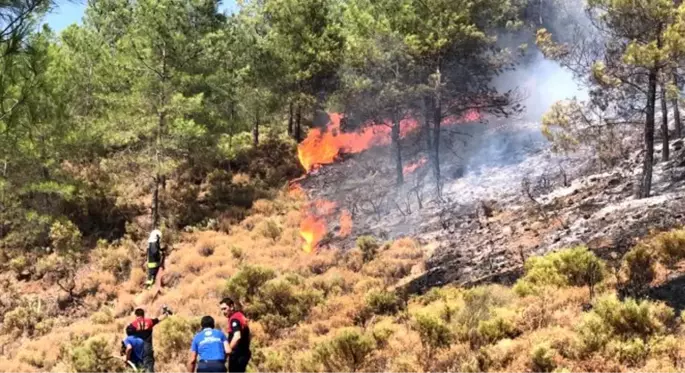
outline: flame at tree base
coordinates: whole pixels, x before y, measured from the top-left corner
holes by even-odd
[[[308,215],[303,219],[300,225],[300,234],[304,241],[302,248],[305,252],[310,253],[314,250],[326,232],[325,220],[312,215]]]

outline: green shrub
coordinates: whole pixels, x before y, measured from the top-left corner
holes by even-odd
[[[107,245],[106,243],[100,243],[95,253],[100,269],[111,273],[116,277],[117,282],[121,282],[127,280],[130,274],[133,264],[132,257],[125,246],[116,247]]]
[[[400,298],[395,293],[383,290],[375,290],[368,293],[365,300],[365,304],[374,314],[383,315],[391,315],[396,313],[403,309],[403,304]]]
[[[321,292],[307,287],[300,281],[293,279],[282,278],[271,280],[264,284],[259,290],[252,303],[248,305],[245,309],[248,314],[256,320],[264,320],[268,325],[266,326],[271,334],[275,333],[282,328],[292,326],[298,323],[306,318],[313,307],[322,301],[323,297]]]
[[[124,370],[122,364],[116,364],[112,357],[114,350],[109,344],[105,338],[101,337],[92,337],[83,342],[71,347],[68,353],[69,362],[76,372],[120,372]]]
[[[505,338],[512,338],[520,334],[511,319],[499,315],[487,320],[480,321],[478,325],[477,332],[480,342],[486,344],[490,344]]]
[[[557,352],[546,343],[535,345],[531,353],[531,367],[532,371],[537,372],[551,372],[556,368],[556,364],[554,361],[554,357]]]
[[[275,220],[269,218],[262,221],[255,227],[255,231],[257,234],[276,242],[281,235],[282,231],[278,224],[277,224]]]
[[[549,286],[555,287],[572,286],[588,286],[592,289],[595,285],[604,279],[606,272],[606,267],[604,263],[585,247],[580,246],[575,248],[565,249],[539,257],[530,257],[525,264],[525,276],[518,280],[514,288],[517,294],[522,296],[539,293],[541,288]]]
[[[634,338],[626,341],[612,340],[607,347],[607,353],[611,356],[615,357],[618,361],[629,366],[635,367],[643,364],[649,355],[649,350],[648,346],[643,339],[638,338]]]
[[[438,349],[448,347],[454,338],[453,334],[447,325],[440,319],[434,316],[420,313],[414,316],[412,324],[412,328],[418,332],[422,344],[427,351],[434,351]]]
[[[173,315],[168,318],[158,325],[155,329],[159,329],[156,333],[155,339],[159,342],[159,347],[158,356],[163,360],[171,361],[185,355],[189,347],[194,335],[198,330],[197,326],[194,327],[194,323],[187,319],[178,315]]]
[[[235,246],[231,246],[230,251],[233,258],[240,261],[241,260],[244,258],[244,254],[243,250],[239,247]]]
[[[364,365],[368,356],[372,353],[375,347],[373,339],[361,333],[359,329],[355,328],[346,328],[341,330],[331,339],[315,346],[314,354],[315,358],[322,363],[327,371],[346,371],[355,372],[360,370]]]
[[[224,290],[224,294],[241,303],[249,303],[255,296],[261,287],[268,281],[276,277],[275,272],[271,269],[258,266],[244,266],[241,270],[232,277],[228,279]]]
[[[592,312],[596,314],[611,328],[612,334],[620,336],[625,339],[637,337],[645,338],[657,334],[663,334],[673,327],[675,320],[675,314],[673,310],[663,304],[659,304],[648,301],[637,301],[633,299],[628,299],[622,302],[617,299],[615,295],[609,295],[598,299],[595,304]]]
[[[509,289],[498,285],[491,285],[489,286],[482,286],[469,289],[463,292],[464,307],[459,311],[456,321],[467,329],[476,329],[481,321],[490,319],[493,315],[493,309],[506,305],[510,303],[512,296]]]
[[[81,242],[82,236],[78,228],[69,220],[57,221],[52,224],[50,231],[50,239],[54,250],[62,255],[81,251],[82,247]]]
[[[380,246],[374,237],[370,236],[361,236],[356,239],[356,243],[357,247],[361,250],[362,254],[363,263],[367,263],[371,261],[376,257],[378,250]]]
[[[608,324],[598,315],[595,313],[591,313],[583,315],[583,321],[576,327],[580,341],[580,345],[581,352],[587,355],[600,350],[608,343],[612,336],[612,330]]]
[[[15,257],[10,260],[9,265],[10,269],[18,275],[24,273],[25,271],[29,269],[30,265],[28,260],[25,255],[20,255]]]
[[[37,336],[45,334],[50,331],[52,324],[48,319],[48,316],[45,310],[45,305],[42,300],[36,297],[21,299],[18,306],[4,315],[3,327],[6,332],[17,335]]]
[[[111,309],[107,308],[104,309],[91,315],[90,320],[95,324],[103,325],[113,323],[114,321],[114,316]]]
[[[665,263],[671,266],[684,259],[685,259],[685,229],[677,229],[667,232],[660,233],[648,240],[645,244],[654,250]]]
[[[626,254],[623,259],[623,270],[627,278],[625,285],[627,290],[637,295],[644,293],[655,277],[655,269],[656,259],[653,251],[644,245],[637,245]]]

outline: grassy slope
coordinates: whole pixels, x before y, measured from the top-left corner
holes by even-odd
[[[373,259],[364,262],[364,253],[358,249],[345,254],[329,251],[306,255],[300,248],[299,229],[301,199],[283,195],[274,201],[258,201],[251,216],[238,225],[227,226],[228,233],[212,231],[183,233],[167,267],[162,295],[153,300],[153,292],[140,292],[144,274],[138,257],[120,281],[113,276],[118,264],[136,256],[130,242],[93,252],[90,267],[82,270],[77,281],[94,282],[95,293],[84,298],[80,317],[40,317],[49,311],[28,305],[5,320],[0,371],[27,371],[120,370],[124,367],[108,356],[117,353],[119,339],[134,307],[140,305],[152,313],[167,303],[177,314],[154,331],[158,371],[182,371],[189,343],[198,326],[199,317],[208,314],[217,318],[222,329],[226,322],[219,315],[217,301],[224,295],[240,295],[253,318],[254,352],[252,371],[319,371],[323,370],[428,371],[623,370],[672,370],[680,366],[685,353],[681,321],[663,305],[622,303],[614,299],[612,275],[599,285],[594,311],[583,312],[583,304],[589,301],[589,288],[569,286],[562,281],[558,287],[539,287],[525,298],[509,287],[489,286],[466,290],[449,287],[433,291],[421,297],[404,300],[385,290],[421,269],[425,253],[409,238],[379,247]],[[238,280],[242,278],[259,284],[254,292]],[[565,276],[556,269],[545,270],[544,276]],[[364,244],[368,254],[373,244]]]

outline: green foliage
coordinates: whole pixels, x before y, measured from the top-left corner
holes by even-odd
[[[22,297],[16,307],[4,314],[3,328],[6,332],[16,335],[25,335],[30,337],[39,336],[48,333],[51,329],[53,320],[51,320],[46,310],[46,304],[40,299],[36,297]]]
[[[155,351],[161,359],[168,360],[172,360],[184,356],[191,342],[193,337],[197,330],[193,328],[193,324],[190,320],[178,315],[173,315],[166,319],[156,327],[156,338],[159,342],[159,351]]]
[[[554,361],[555,350],[550,347],[549,344],[541,344],[534,346],[531,352],[531,367],[532,371],[537,372],[552,372],[556,368],[556,364]]]
[[[645,291],[655,277],[655,265],[657,260],[653,251],[645,245],[637,245],[626,254],[623,259],[623,271],[627,279],[625,286],[630,291],[636,294],[640,294]]]
[[[505,338],[512,338],[521,333],[516,328],[513,321],[509,318],[502,315],[497,315],[490,319],[480,321],[477,328],[477,334],[481,342],[485,344],[490,344]]]
[[[448,347],[455,337],[447,325],[440,319],[431,315],[421,313],[414,316],[412,324],[412,328],[418,332],[421,340],[421,342],[425,349],[432,350]]]
[[[263,285],[268,281],[276,277],[275,273],[272,269],[258,266],[244,266],[241,270],[232,277],[228,279],[224,291],[224,295],[229,297],[241,303],[249,303],[258,293]]]
[[[258,224],[255,228],[255,232],[263,237],[271,239],[272,241],[276,241],[280,236],[282,231],[277,222],[270,218],[264,220]]]
[[[641,366],[647,358],[649,354],[649,347],[642,338],[634,338],[629,340],[614,340],[609,343],[607,347],[607,352],[610,356],[614,356],[620,362],[629,366]]]
[[[666,232],[662,232],[642,243],[644,245],[652,249],[659,257],[663,261],[668,265],[673,266],[678,262],[685,259],[685,230],[680,229],[676,229]]]
[[[76,372],[99,372],[110,371],[119,372],[123,371],[123,366],[119,364],[113,363],[112,356],[114,352],[114,348],[112,348],[104,337],[95,336],[88,339],[71,347],[68,353],[68,358],[71,365]]]
[[[356,243],[357,247],[361,250],[363,260],[366,264],[374,259],[380,246],[374,237],[370,236],[361,236],[357,238]]]
[[[583,286],[593,286],[603,280],[606,274],[605,263],[584,247],[577,247],[558,251],[541,257],[532,257],[527,260],[525,266],[525,275],[516,283],[514,290],[520,295],[536,294],[544,287]]]
[[[314,355],[317,360],[321,362],[327,371],[346,371],[355,372],[360,370],[363,366],[368,356],[373,352],[375,345],[372,338],[363,334],[359,329],[353,328],[346,328],[341,330],[332,338],[316,346],[314,351]]]
[[[366,294],[365,306],[369,308],[372,313],[380,315],[390,315],[395,314],[403,309],[403,304],[400,298],[393,292],[381,290],[374,290]]]

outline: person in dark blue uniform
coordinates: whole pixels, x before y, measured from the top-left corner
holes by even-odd
[[[144,341],[140,337],[136,336],[136,329],[132,325],[128,325],[126,329],[126,333],[127,337],[122,341],[123,349],[126,360],[129,363],[138,371],[142,371],[143,367],[144,349]]]
[[[229,351],[229,345],[226,336],[222,331],[215,329],[215,320],[210,316],[204,316],[201,320],[201,324],[202,330],[194,338],[191,345],[191,352],[188,367],[189,372],[216,372],[227,373],[226,364],[227,351]]]

